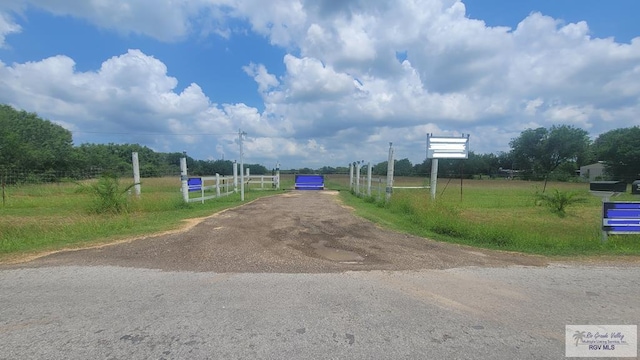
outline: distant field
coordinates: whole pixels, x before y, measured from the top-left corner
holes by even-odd
[[[359,215],[389,227],[414,234],[440,240],[491,248],[549,255],[616,255],[621,254],[640,255],[640,235],[621,235],[611,236],[606,244],[601,244],[601,199],[589,194],[587,183],[549,183],[546,190],[576,191],[586,202],[569,206],[565,217],[559,217],[544,206],[536,205],[534,193],[542,190],[543,183],[512,180],[464,180],[461,187],[460,179],[438,179],[436,201],[431,201],[429,189],[394,190],[390,204],[384,205],[377,202],[375,190],[372,199],[357,198],[346,191],[342,191],[342,198],[348,204],[354,207]],[[396,178],[393,184],[404,186],[419,186],[428,184],[428,178]],[[335,176],[329,178],[330,185],[336,188],[348,189],[348,176]],[[612,200],[640,200],[627,193]]]

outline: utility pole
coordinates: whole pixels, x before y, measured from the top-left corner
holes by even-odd
[[[241,201],[244,201],[244,173],[243,152],[243,138],[246,134],[246,132],[243,132],[240,128],[239,130],[239,138],[240,160],[240,177],[241,187],[240,185],[241,191]]]

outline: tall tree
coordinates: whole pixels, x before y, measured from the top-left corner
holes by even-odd
[[[528,129],[521,132],[520,136],[514,139],[510,143],[513,163],[513,167],[519,169],[528,177],[534,177],[535,175],[536,164],[543,155],[542,143],[548,135],[547,129],[542,127],[535,129]]]
[[[545,192],[549,174],[563,164],[571,161],[577,165],[580,157],[587,153],[589,146],[589,142],[588,133],[582,129],[567,125],[555,125],[548,129],[544,128],[530,129],[523,131],[519,137],[512,140],[510,144],[516,166],[525,171],[533,177],[544,178],[544,183],[543,192]]]
[[[336,169],[334,167],[328,166],[324,166],[317,171],[321,174],[334,174],[336,173]]]
[[[211,176],[217,173],[217,174],[225,176],[226,175],[233,175],[233,162],[229,160],[197,160],[198,167],[197,165],[198,171],[190,172],[195,175],[206,176]]]
[[[406,158],[399,160],[394,160],[394,176],[411,176],[414,172],[414,168],[412,164],[408,158]],[[373,165],[372,170],[372,175],[387,175],[387,167],[388,161],[384,161],[377,164]]]
[[[47,120],[42,119],[35,114],[17,110],[7,105],[0,105],[0,145],[0,167],[11,168],[21,168],[31,170],[67,170],[70,164],[69,157],[73,150],[72,137],[70,132],[62,127]]]
[[[264,175],[269,173],[268,169],[264,166],[259,164],[244,164],[246,168],[250,168],[250,174],[253,175]],[[312,169],[305,168],[305,173],[314,173],[316,172]]]
[[[400,160],[395,160],[394,165],[394,175],[397,176],[411,176],[413,173],[413,166],[409,159],[405,158]]]
[[[386,175],[387,173],[387,168],[388,162],[386,161],[384,161],[373,165],[372,170],[372,174],[375,175]]]
[[[636,126],[635,127],[618,129],[612,130],[601,135],[595,140],[592,149],[595,159],[604,162],[607,173],[614,178],[630,182],[640,178],[640,127]]]

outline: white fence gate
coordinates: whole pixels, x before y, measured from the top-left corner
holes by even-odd
[[[194,197],[188,196],[187,202],[203,202],[207,200],[229,195],[236,191],[234,184],[234,178],[230,176],[221,176],[217,173],[216,176],[202,177],[194,177],[188,179],[188,192],[200,192],[200,197]],[[216,190],[213,194],[209,195],[205,194],[210,191]],[[210,184],[206,185],[208,181]]]
[[[280,186],[279,168],[274,176],[258,175],[250,175],[250,170],[246,167],[246,175],[243,176],[244,184],[239,184],[238,167],[234,161],[233,176],[221,176],[217,174],[213,176],[188,177],[187,173],[186,158],[181,158],[181,191],[183,195],[183,200],[188,203],[193,202],[199,202],[203,203],[207,200],[229,195],[244,189],[279,190]],[[198,192],[200,196],[192,197],[189,193]],[[259,189],[255,185],[260,184]]]

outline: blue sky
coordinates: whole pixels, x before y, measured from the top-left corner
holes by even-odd
[[[640,35],[637,15],[640,8],[640,2],[633,0],[616,0],[606,3],[600,0],[522,0],[516,1],[494,0],[466,0],[465,3],[469,17],[483,20],[490,26],[508,26],[513,28],[532,12],[539,12],[567,23],[584,21],[588,23],[592,36],[602,38],[615,37],[618,42],[627,42]]]
[[[245,159],[271,167],[279,161],[283,168],[343,166],[354,160],[385,161],[389,141],[394,143],[397,157],[417,163],[424,161],[426,134],[449,136],[471,133],[471,150],[482,153],[509,151],[508,142],[526,128],[567,124],[585,129],[594,137],[611,129],[640,125],[640,26],[636,18],[640,4],[633,0],[610,1],[399,0],[391,6],[385,1],[348,0],[340,1],[282,0],[125,0],[114,2],[91,0],[8,0],[0,2],[0,102],[35,113],[72,130],[75,144],[86,142],[140,143],[161,152],[186,151],[197,159],[238,159],[237,130],[247,131]]]

